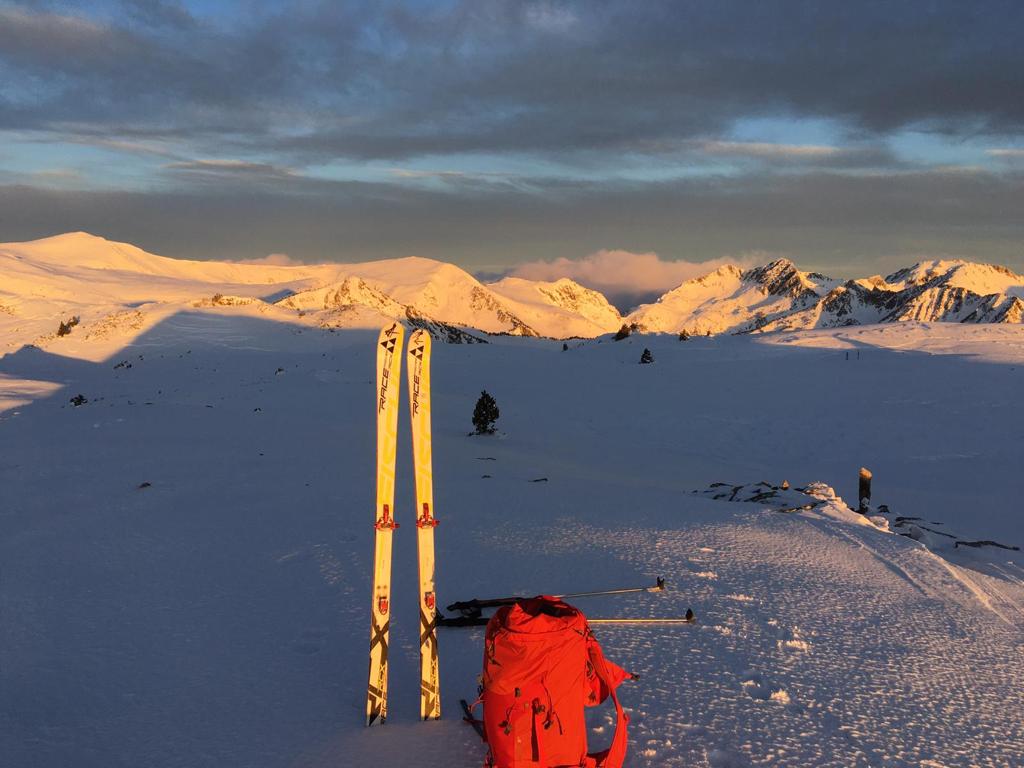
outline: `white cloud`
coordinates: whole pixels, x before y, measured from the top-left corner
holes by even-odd
[[[700,147],[708,154],[784,159],[788,158],[799,159],[808,159],[833,157],[843,154],[844,150],[838,147],[823,145],[801,145],[755,142],[713,141],[704,141]]]
[[[571,9],[549,2],[538,2],[525,7],[525,19],[531,27],[545,32],[564,33],[576,25],[579,19]]]
[[[161,157],[174,157],[175,153],[163,142],[158,140],[140,141],[133,141],[118,139],[109,139],[91,136],[81,136],[71,135],[63,139],[70,143],[100,147],[105,149],[132,154],[143,155],[149,155]]]
[[[271,266],[299,266],[305,263],[294,259],[287,254],[281,253],[273,253],[261,258],[237,260],[232,263]]]
[[[1024,148],[1001,148],[986,150],[986,154],[993,157],[1010,160],[1024,159]]]
[[[422,170],[399,168],[394,168],[389,170],[394,177],[405,179],[461,179],[467,177],[466,173],[458,171],[444,171]]]
[[[579,259],[559,258],[553,261],[535,261],[519,265],[510,272],[511,276],[528,279],[549,281],[567,277],[609,296],[643,296],[658,295],[674,288],[684,281],[707,274],[727,264],[745,267],[771,260],[772,255],[762,252],[741,254],[737,257],[725,257],[703,262],[673,261],[663,260],[654,252],[638,253],[622,250],[601,250]]]
[[[231,176],[289,178],[300,175],[295,169],[284,166],[266,163],[251,162],[232,159],[201,159],[192,161],[184,161],[169,163],[163,167],[173,171],[194,174],[204,174],[212,176]]]
[[[41,182],[72,182],[81,180],[82,176],[80,172],[74,169],[64,168],[52,168],[32,172],[30,176],[34,179]]]

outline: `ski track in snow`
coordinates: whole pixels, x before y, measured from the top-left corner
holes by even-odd
[[[855,364],[831,351],[798,346],[845,332],[791,337],[785,346],[748,338],[679,342],[657,338],[588,345],[563,353],[559,343],[517,340],[470,347],[434,347],[434,426],[439,602],[539,591],[567,592],[668,581],[667,592],[577,602],[590,617],[679,616],[692,606],[698,624],[597,626],[607,656],[642,676],[621,690],[632,721],[629,766],[916,768],[1024,765],[1024,560],[1004,550],[963,552],[952,562],[907,538],[820,514],[782,514],[751,504],[713,501],[689,492],[721,480],[853,483],[861,460],[876,470],[876,494],[899,514],[960,521],[960,529],[1018,544],[1012,481],[1022,427],[1019,409],[989,410],[1019,390],[1019,369],[950,356],[873,351]],[[473,697],[482,651],[482,629],[446,629],[439,634],[444,720],[418,724],[416,574],[406,400],[401,405],[394,572],[390,720],[384,728],[363,729],[372,554],[373,332],[329,333],[237,316],[196,315],[166,321],[118,347],[115,331],[98,347],[71,334],[54,352],[27,349],[0,359],[0,489],[0,764],[46,768],[374,765],[423,768],[480,766],[485,748],[458,716],[457,700]],[[501,435],[467,438],[472,405],[483,387],[493,391],[502,410]],[[594,749],[611,737],[608,707],[589,712]],[[965,487],[932,491],[935,479],[967,463]],[[643,345],[655,352],[655,366],[635,365]],[[77,409],[67,399],[81,391],[90,401]],[[887,344],[901,344],[900,329],[886,329]]]

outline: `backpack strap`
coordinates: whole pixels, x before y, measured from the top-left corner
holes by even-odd
[[[470,705],[465,699],[459,700],[464,713],[463,721],[471,725],[476,732],[486,744],[487,740],[484,725],[484,721],[473,716],[473,710],[482,703],[482,694]]]
[[[595,768],[621,768],[626,757],[628,716],[623,709],[617,695],[616,690],[622,679],[629,679],[612,674],[599,646],[591,637],[588,646],[588,654],[595,673],[600,681],[607,690],[615,708],[616,716],[615,730],[610,747],[600,752],[588,754],[588,758],[593,760]]]

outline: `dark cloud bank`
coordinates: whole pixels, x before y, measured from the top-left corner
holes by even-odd
[[[313,192],[195,190],[157,193],[62,192],[23,187],[0,187],[0,230],[20,230],[27,237],[49,235],[55,216],[70,230],[82,229],[133,242],[158,253],[192,258],[248,258],[281,251],[306,260],[382,258],[416,254],[457,262],[475,268],[567,255],[578,256],[606,247],[658,252],[662,257],[698,261],[755,250],[788,253],[804,266],[843,275],[886,270],[913,255],[962,255],[1020,267],[1024,227],[1019,205],[1024,196],[1024,176],[955,172],[856,177],[825,173],[812,175],[564,188],[551,197],[513,192],[438,193],[371,185],[319,185]]]
[[[909,127],[951,137],[1019,140],[1024,122],[1024,2],[897,2],[500,2],[484,0],[435,4],[379,2],[249,4],[236,18],[211,18],[167,0],[109,4],[30,2],[0,6],[0,127],[44,140],[141,147],[158,140],[176,149],[147,192],[61,192],[11,184],[0,190],[0,234],[8,241],[82,227],[180,256],[251,256],[282,249],[305,258],[360,258],[416,252],[471,264],[492,264],[620,247],[702,259],[750,249],[780,250],[821,265],[909,251],[959,253],[1020,264],[1020,173],[916,169],[898,161],[882,144],[890,132]],[[300,176],[322,163],[462,158],[484,153],[512,153],[607,175],[600,184],[548,178],[515,181],[451,176],[430,190],[407,184],[329,183]],[[842,151],[794,158],[717,142],[739,119],[759,117],[825,118],[834,122],[847,145]],[[683,162],[698,154],[740,156],[754,165],[736,176],[689,181],[626,183],[612,173],[620,157],[649,157],[653,166]]]

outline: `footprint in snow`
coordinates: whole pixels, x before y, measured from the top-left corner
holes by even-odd
[[[741,682],[742,689],[754,700],[771,701],[781,704],[790,704],[791,700],[787,691],[783,688],[775,685],[758,674],[748,673]]]
[[[731,751],[722,749],[714,749],[706,755],[708,764],[712,768],[749,768],[750,764],[745,758]]]
[[[795,627],[788,631],[779,627],[777,633],[777,646],[779,650],[792,653],[805,653],[810,651],[810,644],[801,634],[798,628]]]
[[[678,732],[684,736],[691,738],[703,736],[707,735],[708,731],[707,727],[703,725],[686,723],[682,723],[677,726]],[[666,739],[666,746],[671,746],[671,742]]]
[[[302,631],[299,637],[293,641],[291,646],[293,651],[301,655],[313,655],[318,653],[324,648],[328,634],[327,629],[315,628],[309,628]]]

